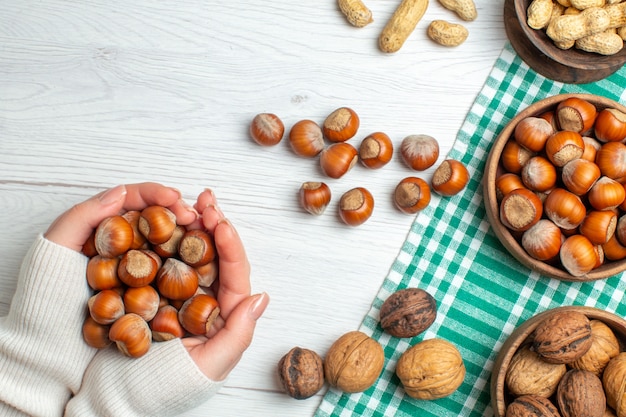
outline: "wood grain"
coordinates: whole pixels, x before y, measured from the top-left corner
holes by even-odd
[[[428,40],[425,33],[429,20],[456,17],[433,1],[422,22],[398,53],[389,55],[378,51],[377,37],[398,3],[390,0],[371,2],[375,22],[360,30],[349,25],[334,2],[251,1],[123,1],[68,3],[60,0],[0,2],[0,226],[0,315],[8,311],[22,257],[37,234],[43,232],[58,213],[114,184],[153,180],[179,188],[190,203],[206,186],[214,189],[222,209],[241,233],[252,265],[253,292],[268,291],[272,302],[257,327],[254,342],[219,394],[185,416],[223,415],[312,416],[325,390],[307,401],[295,401],[281,392],[274,368],[282,355],[297,344],[323,354],[340,334],[358,328],[396,258],[414,218],[398,212],[391,203],[391,192],[403,177],[417,174],[429,180],[434,168],[419,174],[408,169],[396,154],[389,165],[375,172],[359,165],[340,180],[324,179],[316,160],[296,157],[285,140],[273,148],[261,148],[248,138],[248,123],[257,112],[271,111],[281,116],[287,128],[304,117],[320,122],[335,108],[349,104],[361,117],[360,138],[374,131],[385,131],[397,145],[408,134],[427,133],[439,139],[443,160],[505,42],[501,5],[477,0],[479,18],[467,26],[471,35],[463,46],[449,50]],[[370,221],[356,228],[344,226],[337,217],[338,196],[354,186],[367,186],[377,201]],[[327,180],[334,197],[324,216],[312,217],[298,206],[296,195],[302,181]]]

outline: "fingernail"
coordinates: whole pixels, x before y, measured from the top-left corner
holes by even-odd
[[[98,198],[102,205],[108,205],[113,204],[120,201],[127,193],[125,185],[119,185],[106,191]]]
[[[179,199],[179,202],[184,209],[189,212],[193,214],[196,220],[200,217],[200,216],[197,210],[186,202],[185,200],[181,199]]]
[[[217,204],[209,204],[207,208],[212,208],[217,213],[220,218],[218,222],[222,222],[222,221],[226,220],[224,215],[223,213]]]
[[[267,293],[263,292],[254,296],[256,298],[249,308],[249,312],[250,316],[253,320],[258,320],[264,312],[269,302],[269,297]]]

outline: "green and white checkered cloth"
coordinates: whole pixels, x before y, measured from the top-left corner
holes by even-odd
[[[517,113],[536,101],[555,94],[575,92],[601,95],[623,103],[626,99],[626,66],[606,79],[591,84],[570,85],[552,81],[531,70],[507,44],[501,53],[459,132],[449,157],[463,161],[470,171],[471,181],[463,192],[452,198],[433,197],[430,205],[417,216],[403,246],[359,330],[370,335],[382,344],[386,357],[384,370],[375,385],[363,393],[347,394],[331,388],[324,397],[315,417],[357,416],[493,416],[489,388],[491,372],[497,354],[504,341],[518,325],[539,312],[564,305],[583,305],[597,307],[626,317],[625,289],[626,277],[619,276],[587,283],[566,282],[544,277],[524,267],[509,254],[491,231],[485,213],[481,182],[486,160],[492,144],[501,130]],[[461,352],[467,371],[463,384],[449,397],[433,401],[415,400],[407,396],[394,372],[398,357],[416,342],[434,337],[443,338],[455,344]],[[437,300],[438,310],[436,321],[426,332],[412,339],[394,338],[383,332],[378,321],[380,305],[395,291],[407,287],[419,287],[429,292]]]

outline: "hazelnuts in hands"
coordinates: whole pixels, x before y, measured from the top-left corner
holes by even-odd
[[[141,211],[130,211],[121,216],[113,216],[102,221],[83,248],[83,253],[89,257],[86,276],[87,282],[94,292],[88,303],[88,313],[83,328],[84,339],[89,346],[100,349],[115,343],[122,353],[131,357],[139,357],[147,353],[153,340],[164,341],[191,335],[204,335],[208,333],[220,311],[217,300],[213,297],[210,285],[217,277],[216,261],[217,255],[213,238],[207,231],[200,229],[187,230],[184,226],[176,225],[176,217],[169,209],[159,206],[150,206]],[[207,265],[213,272],[210,280],[205,279]]]

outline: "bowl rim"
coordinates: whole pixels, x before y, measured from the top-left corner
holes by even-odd
[[[554,313],[572,311],[581,312],[587,316],[590,320],[599,320],[603,322],[611,328],[620,342],[626,341],[626,319],[605,310],[596,307],[584,306],[562,306],[546,310],[535,315],[529,318],[514,330],[507,338],[502,345],[495,359],[492,370],[490,385],[491,403],[495,417],[505,417],[506,411],[506,401],[504,397],[506,372],[513,356],[518,349],[527,339],[540,323],[544,319]]]
[[[500,156],[507,141],[511,136],[516,125],[523,119],[530,116],[536,116],[555,107],[558,103],[568,98],[575,97],[587,100],[593,103],[600,112],[603,108],[613,107],[626,113],[626,107],[615,101],[603,96],[585,93],[565,93],[555,95],[536,101],[525,108],[506,124],[493,142],[486,161],[483,179],[483,194],[486,214],[492,230],[501,243],[513,257],[517,259],[521,264],[545,276],[565,281],[584,282],[607,278],[626,271],[626,259],[608,262],[581,276],[573,276],[564,270],[535,259],[528,255],[511,233],[502,223],[499,216],[499,204],[497,200],[495,186]]]

